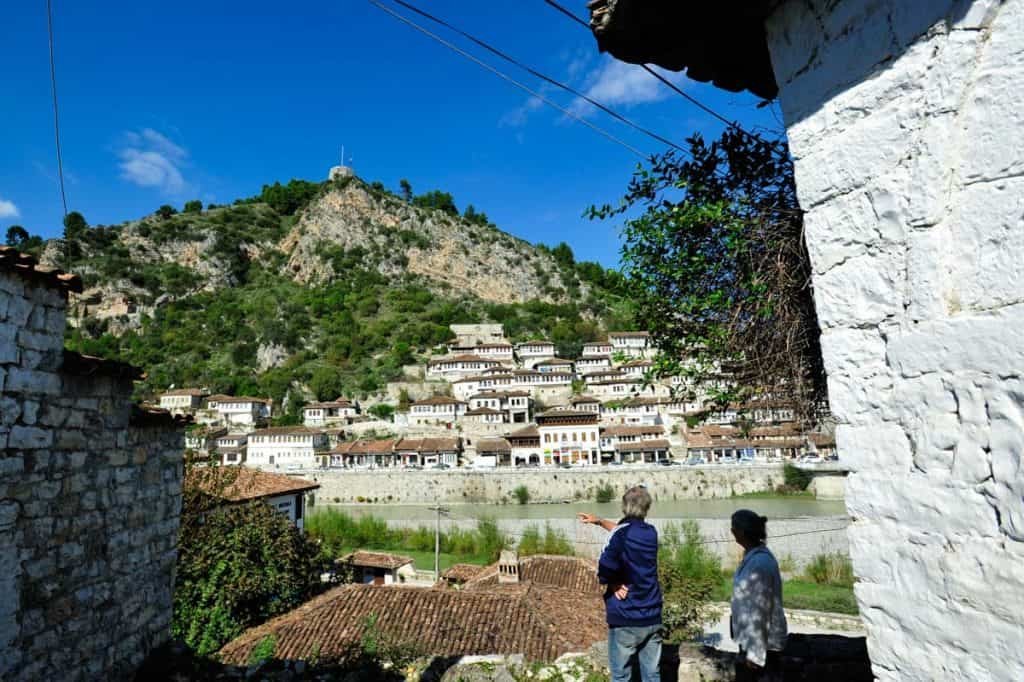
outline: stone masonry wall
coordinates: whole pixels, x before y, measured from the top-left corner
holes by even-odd
[[[1024,163],[1024,0],[788,0],[767,21],[768,39],[790,142],[814,274],[814,286],[839,452],[854,471],[847,481],[847,507],[853,519],[849,536],[874,672],[880,680],[1024,680],[1024,470]]]
[[[180,506],[182,432],[170,422],[155,420],[152,426],[132,425],[131,379],[95,373],[84,376],[64,371],[63,338],[66,302],[62,293],[0,270],[0,556],[0,680],[61,680],[130,678],[147,653],[170,637],[171,602]]]
[[[294,472],[321,484],[315,498],[321,503],[349,503],[367,501],[398,503],[457,503],[462,502],[501,503],[513,499],[513,491],[520,485],[525,485],[534,501],[593,500],[598,487],[607,484],[618,490],[640,483],[648,484],[654,500],[727,498],[735,495],[772,490],[784,481],[782,465],[757,465],[753,466],[665,467],[605,467],[565,469],[535,468],[484,470],[453,469],[449,470],[329,470],[316,469]]]

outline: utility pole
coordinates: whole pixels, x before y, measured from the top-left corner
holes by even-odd
[[[436,511],[435,532],[435,546],[434,569],[434,575],[435,583],[439,578],[439,565],[440,543],[440,526],[441,514],[449,514],[449,509],[445,507],[437,506],[435,507],[428,507],[429,510]]]

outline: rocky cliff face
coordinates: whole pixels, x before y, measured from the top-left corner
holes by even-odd
[[[488,301],[506,303],[540,300],[558,302],[566,296],[558,281],[558,268],[553,258],[526,242],[491,227],[475,225],[439,211],[415,208],[390,195],[370,193],[359,183],[353,182],[343,188],[329,191],[307,208],[291,232],[281,243],[281,247],[289,256],[288,267],[298,281],[312,282],[328,278],[333,274],[332,266],[321,256],[325,244],[339,246],[348,250],[358,247],[369,252],[378,269],[385,275],[398,275],[404,271],[425,277],[458,293],[467,293]]]
[[[295,216],[283,217],[266,204],[250,203],[163,218],[152,216],[113,227],[95,229],[78,247],[83,251],[71,266],[86,278],[87,290],[72,302],[69,319],[73,325],[83,324],[87,318],[104,321],[114,334],[138,327],[142,314],[151,315],[162,303],[202,291],[213,291],[237,285],[239,269],[255,263],[286,275],[297,282],[311,285],[331,281],[339,267],[364,267],[396,279],[407,273],[418,276],[439,293],[472,296],[489,302],[509,303],[530,301],[565,302],[569,297],[560,269],[551,254],[491,226],[475,224],[440,211],[413,207],[393,195],[368,188],[362,181],[352,178],[326,184],[318,196]],[[56,262],[62,255],[63,243],[52,242],[45,253]],[[586,295],[588,287],[572,278],[571,285]]]

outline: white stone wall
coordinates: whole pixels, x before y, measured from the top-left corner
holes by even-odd
[[[769,44],[796,169],[800,205],[807,211],[806,226],[832,409],[839,423],[835,439],[842,457],[854,470],[847,483],[851,551],[859,583],[855,589],[867,627],[873,670],[880,680],[1022,680],[1024,671],[1024,470],[1024,186],[1024,0],[846,0],[789,0],[767,22]]]

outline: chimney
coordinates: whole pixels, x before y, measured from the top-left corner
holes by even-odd
[[[499,557],[498,576],[499,584],[519,583],[519,566],[518,553],[513,550],[502,550]]]

